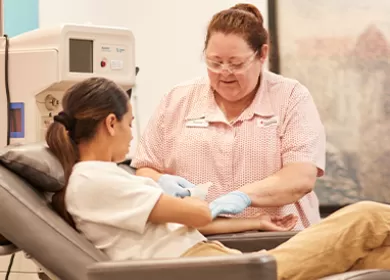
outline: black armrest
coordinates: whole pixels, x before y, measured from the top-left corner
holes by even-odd
[[[348,272],[334,275],[327,277],[322,278],[319,280],[386,280],[390,279],[390,271],[388,270],[381,270],[374,269],[370,270],[361,270]]]
[[[255,279],[270,280],[277,280],[276,263],[272,256],[265,254],[254,253],[256,254],[234,255],[211,257],[197,257],[162,260],[129,261],[119,262],[102,262],[94,264],[88,267],[88,280],[126,280],[130,279],[139,280],[170,280],[174,279],[197,280],[214,280],[218,279],[229,280],[246,279],[251,280]]]
[[[132,159],[130,158],[128,159],[126,159],[121,162],[118,163],[118,165],[126,165],[130,166]]]
[[[121,163],[117,165],[129,173],[133,175],[135,175],[136,169],[130,166],[130,162],[128,165],[125,161],[124,163]]]
[[[3,256],[13,254],[19,251],[22,251],[13,244],[11,243],[7,245],[1,245],[0,248],[0,256]]]
[[[321,218],[325,218],[335,212],[349,205],[350,204],[338,204],[340,205],[332,204],[323,204],[321,205],[320,206],[320,212]]]
[[[268,250],[272,249],[278,246],[286,241],[298,233],[297,231],[291,232],[249,232],[230,234],[226,234],[207,236],[208,240],[215,240],[219,241],[229,248],[237,249],[243,252],[253,252],[258,251],[263,249]]]

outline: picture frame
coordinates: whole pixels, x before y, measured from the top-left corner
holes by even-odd
[[[269,69],[273,72],[297,80],[308,88],[315,102],[326,130],[327,139],[326,150],[326,168],[325,175],[317,180],[315,191],[323,207],[341,207],[358,201],[369,200],[390,204],[390,120],[390,65],[390,1],[350,0],[341,1],[337,0],[318,1],[306,0],[293,0],[289,1],[269,0],[268,4],[270,52],[269,57]]]

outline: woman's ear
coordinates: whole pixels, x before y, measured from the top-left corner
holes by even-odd
[[[117,119],[115,115],[113,114],[109,114],[105,119],[104,124],[110,136],[114,136],[115,134],[115,126],[117,123]]]
[[[260,55],[260,59],[261,63],[264,63],[266,60],[268,56],[269,47],[268,44],[264,44],[261,48]]]

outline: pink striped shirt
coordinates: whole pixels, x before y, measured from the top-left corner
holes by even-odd
[[[253,102],[233,123],[229,123],[215,101],[207,78],[196,79],[176,86],[164,97],[156,112],[150,121],[142,137],[131,165],[136,168],[149,167],[163,173],[174,174],[185,178],[195,184],[210,182],[214,183],[206,199],[210,201],[221,195],[237,189],[245,184],[264,179],[278,171],[286,164],[296,162],[312,162],[318,167],[318,176],[322,176],[325,168],[325,132],[317,110],[309,91],[297,81],[265,71],[262,76],[261,84]],[[292,213],[299,217],[296,230],[302,229],[320,220],[318,199],[315,193],[311,192],[295,203],[283,207],[265,208],[250,207],[238,216],[249,217],[259,213],[268,213],[272,215],[286,215]]]

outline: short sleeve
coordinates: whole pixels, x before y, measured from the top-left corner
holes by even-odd
[[[316,165],[318,170],[318,176],[322,176],[324,174],[325,166],[325,149],[326,141],[325,130],[320,118],[319,114],[313,99],[308,90],[303,86],[299,84],[294,88],[289,101],[285,118],[281,128],[282,144],[282,157],[283,165],[298,162],[310,162]]]
[[[159,172],[163,172],[164,166],[163,162],[164,156],[164,126],[165,128],[164,117],[165,109],[166,105],[164,99],[163,99],[152,116],[148,123],[144,132],[141,137],[139,142],[134,156],[131,163],[131,166],[136,169],[144,167],[148,167],[154,169]]]
[[[162,194],[162,190],[154,185],[152,181],[146,178],[139,178],[126,174],[120,175],[121,171],[115,172],[115,177],[111,172],[108,177],[107,173],[90,178],[78,183],[78,187],[74,187],[67,190],[66,203],[68,212],[74,217],[78,218],[83,221],[96,223],[124,229],[136,232],[142,234],[144,230],[151,212]],[[104,180],[109,177],[110,181]]]

